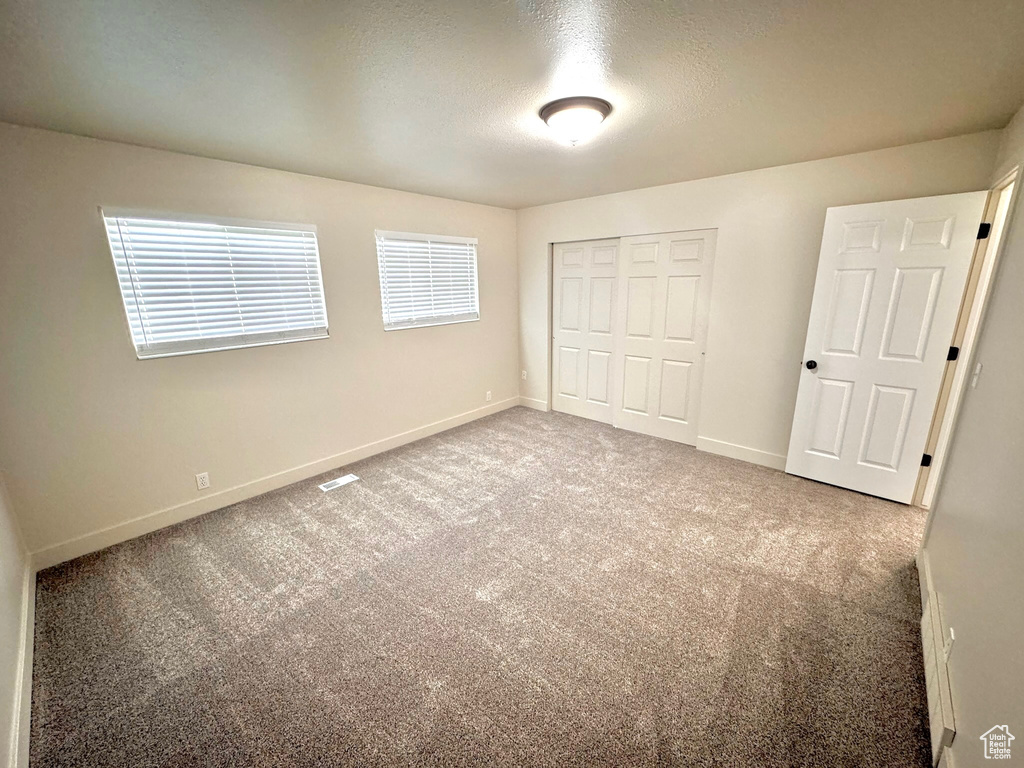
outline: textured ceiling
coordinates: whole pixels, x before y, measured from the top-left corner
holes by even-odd
[[[1003,126],[1024,100],[1024,0],[693,0],[685,2],[563,0],[559,2],[243,0],[0,0],[0,120],[212,157],[467,200],[518,207],[914,142]],[[601,133],[588,144],[570,149],[555,142],[536,113],[550,99],[579,94],[606,97],[616,108]]]

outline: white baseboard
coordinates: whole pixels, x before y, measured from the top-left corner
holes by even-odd
[[[696,446],[698,450],[716,454],[780,470],[785,470],[786,455],[772,453],[709,438],[698,436]]]
[[[519,405],[536,410],[545,412],[549,411],[548,403],[543,400],[536,399],[520,396],[519,399]]]
[[[520,404],[520,397],[512,397],[501,401],[358,447],[337,454],[193,500],[140,516],[131,520],[60,543],[33,553],[33,564],[36,570],[40,570],[244,500],[421,439]]]
[[[13,768],[29,768],[29,748],[32,682],[32,664],[34,645],[35,586],[36,582],[35,571],[31,558],[26,565],[23,583],[21,622],[21,634],[16,685],[14,693],[18,698],[15,708],[10,748],[9,765]]]
[[[722,441],[704,437],[697,437],[696,449],[780,470],[784,470],[786,462],[786,455],[776,454]],[[520,396],[519,404],[525,407],[546,412],[550,411],[547,401]]]

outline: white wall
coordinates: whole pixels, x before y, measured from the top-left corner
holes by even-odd
[[[492,409],[518,398],[516,219],[513,211],[0,124],[0,229],[4,238],[0,271],[0,462],[28,546],[45,565],[333,467],[361,453],[339,454],[484,407],[486,390],[493,391]],[[109,251],[97,209],[101,205],[317,225],[331,332],[330,339],[146,361],[136,360],[127,330]],[[479,237],[480,322],[385,333],[382,328],[374,228]],[[209,471],[212,491],[197,493],[193,474]],[[137,518],[171,508],[151,520]]]
[[[530,378],[520,387],[523,396],[545,404],[548,398],[549,358],[549,243],[701,228],[718,228],[707,357],[699,425],[700,447],[775,466],[784,465],[826,207],[831,206],[987,189],[1001,134],[993,131],[945,140],[524,209],[518,212],[520,359]]]
[[[5,494],[3,481],[0,477],[0,765],[14,767],[20,736],[27,737],[27,733],[19,733],[18,727],[22,706],[22,674],[31,675],[31,669],[23,666],[26,659],[26,628],[29,615],[29,602],[31,598],[28,554],[23,545],[18,526]]]
[[[984,365],[976,389],[966,389],[935,504],[925,551],[943,610],[944,623],[954,628],[956,640],[948,665],[958,733],[952,747],[957,768],[986,765],[980,735],[996,724],[1006,724],[1016,737],[1012,752],[1024,756],[1024,696],[1020,690],[1024,675],[1024,487],[1020,482],[1024,464],[1024,345],[1020,342],[1024,325],[1024,203],[1018,191],[973,360]],[[1006,132],[993,182],[1024,160],[1024,114],[1022,110]]]

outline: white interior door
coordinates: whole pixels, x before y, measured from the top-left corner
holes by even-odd
[[[554,244],[553,249],[553,291],[552,406],[555,410],[612,424],[612,386],[614,371],[614,338],[618,328],[616,311],[619,258],[619,239]]]
[[[827,211],[787,461],[786,472],[906,503],[911,501],[988,193],[981,192],[831,208]]]
[[[622,238],[620,247],[619,312],[620,328],[616,377],[613,395],[615,426],[692,445],[696,445],[698,413],[706,343],[715,239],[715,229]]]

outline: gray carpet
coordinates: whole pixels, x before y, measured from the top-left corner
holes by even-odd
[[[324,495],[316,486],[336,471],[45,571],[38,579],[31,743],[31,766],[627,765],[738,766],[927,766],[925,697],[918,634],[919,596],[913,558],[925,518],[916,510],[576,418],[516,408],[347,467],[362,480]]]

